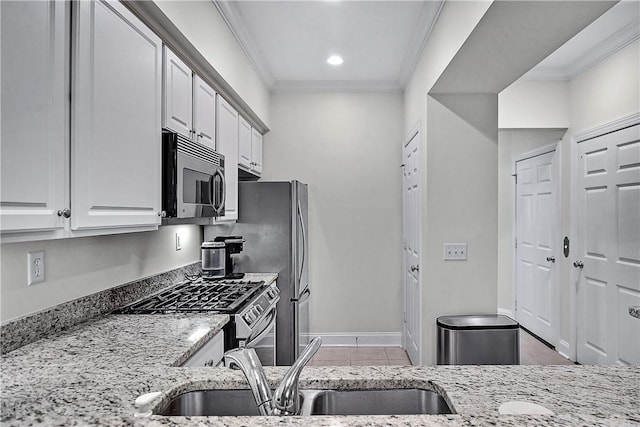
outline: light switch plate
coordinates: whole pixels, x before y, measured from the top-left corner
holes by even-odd
[[[176,248],[175,246],[176,251],[178,251],[182,249],[182,237],[180,233],[176,233],[175,235],[176,239]]]
[[[467,261],[467,243],[444,243],[444,261]]]
[[[39,283],[44,282],[45,278],[45,264],[44,251],[39,251],[35,252],[28,252],[28,267],[27,271],[28,277],[28,285],[30,286]]]

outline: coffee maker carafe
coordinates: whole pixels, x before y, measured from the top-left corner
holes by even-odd
[[[214,242],[223,242],[225,245],[225,269],[226,273],[225,278],[228,279],[240,279],[244,277],[244,273],[237,272],[233,272],[233,261],[231,257],[232,255],[241,253],[243,249],[243,245],[246,240],[241,236],[218,236],[214,238]]]

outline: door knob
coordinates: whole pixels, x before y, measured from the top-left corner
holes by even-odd
[[[555,263],[555,259],[556,260],[554,256],[549,256],[551,257],[546,257],[546,261],[549,262]]]
[[[581,270],[584,266],[583,262],[581,261],[575,261],[573,264],[574,267],[577,268],[581,268]]]
[[[411,265],[410,269],[412,272],[419,271],[419,265]]]

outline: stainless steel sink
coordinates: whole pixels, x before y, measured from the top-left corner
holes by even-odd
[[[300,390],[301,400],[301,416],[316,415],[400,415],[423,414],[449,414],[453,412],[442,396],[433,391],[421,389],[390,389],[386,390]],[[154,412],[158,415],[173,416],[256,416],[260,414],[251,390],[237,390],[211,389],[186,392],[174,398],[165,406]]]
[[[259,411],[251,390],[232,390],[214,389],[212,390],[203,390],[186,392],[172,399],[166,406],[155,412],[157,415],[174,416],[255,416],[260,415]]]
[[[390,389],[388,390],[344,390],[303,391],[303,415],[400,415],[423,414],[451,414],[452,410],[441,395],[433,391],[421,389]]]

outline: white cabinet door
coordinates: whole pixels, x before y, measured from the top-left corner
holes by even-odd
[[[72,207],[71,226],[73,230],[92,228],[157,226],[160,222],[158,214],[161,209],[161,118],[162,41],[119,2],[92,1],[77,3],[77,12],[74,17],[73,65],[75,70],[73,81],[71,155],[71,193]]]
[[[67,128],[69,109],[67,76],[69,55],[68,46],[70,24],[69,2],[52,0],[35,2],[26,1],[0,2],[1,27],[1,112],[0,219],[2,232],[13,231],[55,230],[64,228],[64,219],[57,215],[57,211],[68,207],[68,174],[65,163],[68,153],[68,133]]]
[[[225,157],[225,177],[226,183],[225,216],[216,220],[223,221],[237,220],[238,216],[238,156],[239,116],[235,109],[226,101],[222,97],[218,95],[216,108],[217,118],[217,132],[216,137],[217,151]]]
[[[252,152],[252,159],[251,170],[258,175],[261,175],[262,171],[262,161],[263,153],[262,155],[263,141],[263,136],[256,130],[252,128],[252,136],[251,140]]]
[[[194,119],[195,137],[196,141],[215,150],[215,120],[216,92],[198,76],[194,75]]]
[[[188,138],[192,138],[193,124],[193,74],[191,69],[179,58],[175,54],[165,47],[164,52],[164,104],[163,126],[181,134]]]
[[[252,158],[252,127],[244,118],[240,116],[239,121],[239,155],[238,164],[248,170],[251,168]]]

